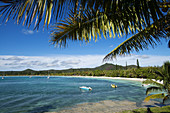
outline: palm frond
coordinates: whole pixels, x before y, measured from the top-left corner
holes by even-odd
[[[164,77],[164,73],[159,70],[155,71],[154,73],[162,78],[163,81]]]
[[[157,87],[153,86],[148,88],[147,87],[146,94],[146,95],[151,94],[149,93],[156,92],[163,91],[163,88],[161,87]]]
[[[52,40],[53,44],[59,45],[61,46],[59,47],[64,46],[65,48],[67,40],[77,40],[81,41],[90,42],[92,39],[96,41],[99,37],[100,39],[102,34],[105,38],[106,40],[109,36],[110,38],[115,37],[115,34],[124,34],[125,30],[125,28],[122,28],[123,24],[123,23],[120,22],[120,23],[115,20],[114,19],[114,23],[112,20],[109,20],[109,15],[105,13],[100,12],[97,10],[93,10],[89,9],[87,10],[77,12],[77,14],[75,18],[75,13],[71,11],[69,14],[69,17],[64,20],[66,21],[62,21],[54,26],[54,30],[51,34],[52,36]],[[118,25],[115,25],[116,24]]]
[[[157,82],[150,79],[148,79],[142,82],[145,84],[151,84],[161,87],[165,86],[162,84]]]
[[[55,18],[55,22],[58,18],[62,18],[62,17],[69,8],[74,7],[76,1],[74,0],[16,0],[0,0],[0,2],[5,3],[0,5],[0,17],[2,16],[4,21],[5,19],[6,21],[6,22],[11,18],[15,19],[18,24],[21,23],[24,25],[24,24],[29,27],[34,21],[35,25],[35,29],[36,27],[38,30],[41,21],[44,19],[44,27],[46,23],[48,27],[52,18]],[[71,7],[66,7],[67,5]]]
[[[163,69],[165,72],[166,73],[170,76],[170,62],[169,61],[165,61],[167,62],[164,62]]]
[[[98,34],[100,37],[101,33],[101,30],[96,26],[102,26],[101,23],[101,19],[95,19],[101,17],[101,13],[100,16],[97,11],[86,10],[83,12],[77,12],[76,18],[74,12],[70,11],[69,17],[64,20],[66,21],[61,21],[61,22],[56,24],[54,27],[54,31],[52,31],[51,36],[52,36],[52,40],[51,40],[53,44],[60,45],[60,47],[64,46],[65,48],[67,40],[76,40],[88,42],[92,39],[94,40],[98,40],[97,39]],[[102,15],[104,19],[105,17],[106,19],[106,15]],[[103,29],[105,33],[105,28],[103,26]],[[105,23],[107,22],[102,21]],[[100,21],[100,25],[99,23]]]
[[[151,99],[161,98],[162,100],[165,96],[165,94],[163,93],[159,94],[156,94],[148,96],[144,99],[144,102],[147,102]]]
[[[170,95],[166,95],[163,99],[163,105],[169,98],[170,100]]]
[[[129,54],[134,51],[137,51],[138,53],[139,50],[148,49],[148,47],[149,45],[153,47],[154,48],[157,44],[158,43],[160,42],[160,38],[166,38],[167,31],[166,33],[164,26],[168,23],[165,23],[165,19],[166,21],[168,17],[169,19],[169,16],[164,16],[166,17],[162,18],[155,22],[151,25],[147,27],[142,31],[140,31],[135,35],[131,37],[122,43],[112,51],[104,57],[104,61],[111,60],[113,60],[114,57],[115,59],[117,55],[121,55],[120,56],[124,55]]]
[[[97,40],[98,37],[101,38],[102,34],[105,39],[109,38],[107,37],[114,38],[115,36],[122,37],[123,35],[127,35],[131,33],[135,33],[137,30],[140,31],[148,24],[149,26],[151,22],[151,20],[148,15],[158,15],[159,16],[152,16],[155,18],[154,21],[158,20],[158,18],[162,17],[162,14],[157,6],[150,2],[146,1],[145,2],[149,2],[144,4],[144,0],[139,1],[133,0],[129,0],[127,3],[127,0],[117,1],[118,0],[106,1],[102,1],[94,0],[92,1],[91,1],[94,6],[89,5],[90,1],[83,3],[83,5],[87,3],[89,8],[83,9],[86,7],[82,6],[78,11],[71,11],[68,13],[69,17],[56,24],[52,33],[52,40],[53,44],[62,46],[66,47],[66,40],[78,40],[88,42],[92,39]],[[152,43],[154,39],[150,38],[146,40],[152,45],[154,45],[157,43]],[[151,14],[149,10],[154,10]],[[148,9],[143,10],[146,6]],[[156,29],[156,27],[152,25],[152,27]],[[159,38],[154,38],[158,40],[159,42]],[[97,8],[100,7],[100,9]],[[77,14],[74,13],[76,12]]]
[[[132,33],[136,32],[136,30],[140,30],[147,25],[150,25],[151,21],[155,21],[162,17],[163,15],[161,11],[160,10],[158,2],[159,3],[164,3],[164,1],[160,0],[127,0],[74,0],[16,0],[0,0],[0,2],[5,3],[5,5],[1,5],[0,8],[0,14],[3,15],[4,20],[8,21],[9,19],[13,17],[17,22],[18,23],[22,23],[29,27],[34,21],[35,25],[35,28],[39,29],[40,23],[44,18],[44,27],[46,23],[48,28],[49,25],[51,20],[54,20],[55,22],[59,19],[63,19],[63,16],[68,17],[67,13],[69,9],[73,11],[75,15],[82,10],[89,9],[97,11],[100,13],[102,12],[106,14],[108,18],[103,17],[102,19],[107,19],[110,21],[106,23],[109,24],[107,25],[112,24],[113,27],[109,29],[111,30],[112,29],[114,35],[116,34],[121,37],[124,34],[128,34],[130,29]],[[100,27],[100,30],[105,31],[106,27]],[[111,32],[109,32],[110,37],[111,36]],[[95,29],[97,33],[98,30]]]

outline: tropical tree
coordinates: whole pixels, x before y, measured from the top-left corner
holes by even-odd
[[[146,102],[150,100],[150,99],[161,98],[163,99],[163,103],[170,98],[170,62],[165,62],[163,66],[163,69],[154,73],[158,76],[160,77],[158,79],[161,81],[163,81],[163,84],[157,82],[152,80],[153,79],[149,79],[143,82],[146,84],[152,84],[157,86],[152,86],[148,88],[147,87],[146,94],[147,95],[151,93],[151,92],[155,92],[159,91],[163,92],[162,91],[166,93],[164,93],[154,94],[146,97],[144,101]]]
[[[137,61],[137,68],[139,69],[140,68],[138,58]]]
[[[127,60],[126,62],[126,71],[127,69]]]
[[[128,39],[108,54],[103,60],[111,60],[118,55],[128,54],[135,50],[136,51],[147,49],[150,44],[153,47],[159,43],[161,38],[166,38],[169,34],[169,20],[170,22],[169,11],[170,3],[166,0],[0,0],[0,15],[3,21],[7,21],[12,18],[19,24],[20,23],[29,27],[30,27],[33,22],[35,24],[34,29],[38,29],[41,25],[42,20],[43,22],[43,29],[46,24],[48,29],[50,22],[55,23],[52,27],[54,29],[51,33],[51,42],[57,46],[64,47],[67,45],[67,41],[70,40],[76,41],[76,40],[88,42],[92,40],[96,40],[101,37],[108,38],[121,37],[125,35],[133,34],[133,36]]]

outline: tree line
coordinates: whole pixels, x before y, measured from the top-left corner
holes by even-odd
[[[158,70],[161,70],[161,67],[140,67],[139,69],[139,61],[137,66],[134,65],[128,66],[127,65],[125,66],[110,64],[107,63],[98,67],[94,68],[84,68],[76,69],[58,70],[45,70],[37,71],[29,69],[22,71],[0,71],[0,75],[3,76],[38,76],[98,76],[115,77],[120,77],[137,78],[155,78],[155,75],[152,73]]]

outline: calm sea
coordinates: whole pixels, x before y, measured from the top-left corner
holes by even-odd
[[[0,112],[3,113],[35,113],[48,112],[57,111],[71,107],[75,106],[75,105],[87,102],[98,102],[104,100],[113,100],[117,101],[126,100],[130,101],[137,102],[137,106],[140,106],[140,104],[144,99],[146,96],[145,94],[146,88],[142,87],[140,82],[125,80],[117,80],[90,78],[65,77],[50,77],[48,80],[47,77],[31,77],[33,78],[25,77],[5,77],[4,79],[0,79]],[[93,91],[82,91],[78,88],[81,86],[88,86],[92,87]],[[113,83],[114,83],[119,87],[115,89],[110,87],[111,86],[109,85]]]

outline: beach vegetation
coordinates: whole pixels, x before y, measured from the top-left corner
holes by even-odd
[[[139,64],[139,60],[137,58],[137,68],[139,69],[140,68]]]
[[[143,82],[145,84],[151,84],[156,86],[152,86],[148,88],[147,87],[146,94],[147,95],[148,95],[145,99],[144,101],[146,102],[150,100],[150,99],[154,99],[159,98],[163,99],[163,103],[170,98],[170,62],[168,61],[169,62],[165,62],[161,70],[158,70],[153,73],[154,74],[155,74],[156,79],[160,81],[163,81],[163,84],[159,83],[158,82],[151,79],[149,79]],[[154,92],[158,92],[158,91],[162,92],[158,94],[154,94],[150,95],[149,96],[150,93]]]
[[[57,70],[44,70],[36,71],[31,69],[27,69],[22,71],[0,71],[1,76],[4,72],[7,75],[12,75],[16,76],[21,75],[21,76],[26,75],[45,75],[62,76],[76,76],[74,75],[83,76],[98,76],[115,77],[119,77],[136,78],[141,78],[155,79],[159,79],[159,75],[158,77],[154,72],[158,70],[158,71],[161,70],[161,67],[142,67],[139,69],[137,69],[137,66],[133,65],[129,65],[125,66],[110,64],[106,63],[106,64],[93,68],[81,68],[73,69]]]
[[[169,113],[170,109],[170,106],[163,106],[161,107],[150,107],[150,111],[153,113]],[[138,108],[140,109],[128,110],[126,110],[118,113],[149,113],[148,110],[148,108]]]

